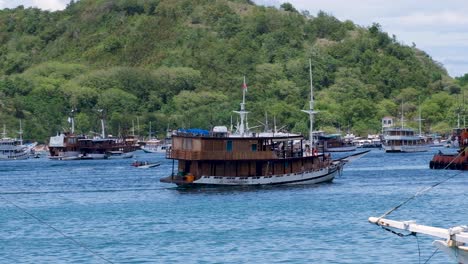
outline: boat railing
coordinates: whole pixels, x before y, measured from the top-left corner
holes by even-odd
[[[213,151],[196,151],[190,150],[168,149],[166,152],[166,158],[170,159],[193,160],[260,160],[283,159],[297,157],[303,157],[303,153],[299,151],[294,152],[288,151],[270,151],[248,152],[241,152]]]

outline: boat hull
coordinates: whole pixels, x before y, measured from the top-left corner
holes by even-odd
[[[318,184],[333,181],[334,177],[341,171],[343,164],[342,162],[335,162],[328,167],[317,170],[307,171],[296,173],[259,176],[246,177],[212,176],[202,176],[198,179],[193,181],[187,180],[187,177],[177,176],[171,176],[161,179],[161,182],[170,183],[174,183],[181,187],[224,186],[248,186],[271,185],[283,185],[306,184]]]
[[[9,155],[0,155],[0,160],[24,160],[29,158],[30,156],[29,152],[25,152],[23,153],[17,153]]]
[[[435,240],[432,244],[442,251],[461,264],[468,264],[468,247],[464,246],[449,246],[446,241],[439,240]]]
[[[438,153],[440,154],[435,154],[429,164],[430,169],[440,169],[461,170],[468,170],[468,160],[466,156],[458,154],[446,154]]]
[[[400,152],[407,153],[422,152],[426,152],[429,150],[429,146],[423,145],[409,145],[395,146],[383,145],[385,152]]]
[[[331,148],[329,147],[324,150],[327,152],[348,152],[355,151],[357,148],[357,146],[345,146],[341,147],[331,147]]]

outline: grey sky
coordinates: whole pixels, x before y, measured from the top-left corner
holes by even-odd
[[[361,26],[369,26],[374,22],[379,23],[385,31],[396,36],[399,41],[408,45],[415,43],[417,47],[427,52],[431,57],[445,66],[451,76],[460,76],[468,72],[468,0],[447,0],[443,1],[423,0],[296,0],[254,0],[259,4],[278,6],[284,2],[289,2],[300,10],[307,10],[314,16],[320,9],[342,20],[350,20]],[[13,8],[19,5],[33,6],[48,10],[59,10],[64,8],[70,0],[0,0],[0,8]]]

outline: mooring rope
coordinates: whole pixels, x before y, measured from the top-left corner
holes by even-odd
[[[426,193],[439,185],[444,183],[453,178],[463,173],[463,171],[462,171],[458,173],[457,173],[445,179],[430,186],[419,191],[398,205],[389,210],[379,217],[377,222],[376,223],[377,225],[379,220],[389,215],[393,212],[401,207],[410,201],[421,195]],[[461,151],[457,156],[453,158],[451,162],[447,164],[447,165],[444,169],[448,168],[450,164],[452,164],[454,160],[460,156],[461,154],[465,152],[466,151]]]
[[[389,210],[379,217],[375,223],[378,225],[380,219],[384,218],[392,213],[401,207],[417,197],[428,192],[434,188],[456,177],[463,173],[463,170],[451,176],[428,187],[422,189],[398,205]],[[380,226],[385,230],[394,234],[400,237],[412,236],[412,235],[416,237],[417,241],[418,249],[418,258],[419,264],[421,261],[421,255],[418,236],[417,238],[417,233],[413,232],[406,234],[400,233],[386,227]],[[445,170],[460,156],[466,151],[464,149],[446,165],[444,169]],[[428,263],[430,259],[434,256],[438,249],[436,249],[428,259],[424,263],[424,264]]]
[[[88,252],[104,261],[104,262],[113,264],[113,262],[94,251],[84,244],[78,241],[72,237],[67,235],[55,227],[39,218],[22,207],[7,199],[0,195],[0,198],[8,203],[12,205],[19,210],[26,214],[40,223],[48,227],[61,235],[65,238],[71,241],[78,246],[88,251]]]

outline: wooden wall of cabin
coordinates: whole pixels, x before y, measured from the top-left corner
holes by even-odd
[[[182,149],[182,138],[173,137],[172,140],[172,149],[178,150]]]

